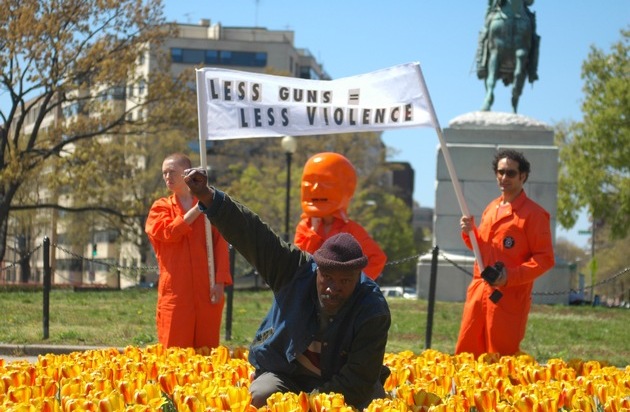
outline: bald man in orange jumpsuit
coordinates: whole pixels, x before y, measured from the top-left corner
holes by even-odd
[[[477,357],[484,353],[497,353],[501,355],[512,355],[520,353],[520,343],[525,335],[527,320],[531,305],[531,296],[534,280],[554,266],[554,258],[549,213],[525,195],[523,187],[530,173],[530,164],[521,153],[513,150],[501,150],[494,158],[493,167],[502,195],[490,203],[483,212],[479,226],[475,230],[472,218],[465,216],[461,218],[462,237],[468,247],[472,248],[468,233],[471,229],[475,231],[483,264],[487,266],[494,266],[496,262],[502,262],[505,267],[492,285],[481,278],[479,267],[475,261],[473,278],[468,288],[459,336],[455,353],[469,352]],[[495,303],[489,298],[496,287],[503,294]]]
[[[371,279],[376,280],[380,275],[386,263],[387,257],[380,247],[360,224],[348,218],[347,209],[355,190],[357,181],[356,172],[350,161],[339,153],[325,152],[314,155],[306,162],[302,176],[301,189],[301,202],[303,213],[295,232],[294,242],[299,248],[312,254],[319,249],[325,240],[339,233],[350,233],[360,244],[364,253],[368,258],[368,264],[362,271]]]
[[[227,243],[213,226],[212,237],[215,273],[215,285],[211,289],[206,242],[205,219],[196,205],[198,200],[193,197],[183,179],[184,170],[191,167],[190,159],[185,155],[177,153],[166,157],[162,166],[163,177],[167,187],[173,193],[168,197],[158,199],[151,207],[145,226],[145,230],[153,246],[158,260],[159,270],[158,295],[156,321],[159,342],[166,347],[214,348],[218,346],[220,341],[220,329],[224,304],[224,285],[232,284]]]

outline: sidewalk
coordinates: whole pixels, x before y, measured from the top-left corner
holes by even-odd
[[[74,352],[80,352],[90,350],[95,350],[109,348],[105,346],[58,345],[38,344],[0,344],[0,355],[21,356],[21,355],[34,356],[52,353],[53,354],[68,354]],[[123,348],[117,348],[122,352]]]
[[[59,345],[37,344],[0,344],[0,358],[6,359],[4,361],[10,362],[15,360],[26,359],[32,362],[36,362],[38,355],[55,354],[55,355],[68,354],[75,352],[81,352],[91,350],[96,350],[110,348],[103,346]],[[122,348],[116,348],[121,352],[125,349]]]

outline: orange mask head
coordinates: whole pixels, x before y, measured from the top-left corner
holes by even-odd
[[[322,217],[331,215],[340,210],[345,214],[355,190],[357,181],[356,172],[350,161],[345,157],[339,154],[330,152],[324,152],[312,156],[305,164],[302,177],[301,190],[301,204],[304,214],[310,217]]]

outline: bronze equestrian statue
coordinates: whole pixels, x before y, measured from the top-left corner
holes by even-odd
[[[537,69],[540,39],[536,32],[535,14],[528,9],[534,0],[488,0],[488,6],[484,26],[480,33],[476,61],[478,78],[485,79],[486,95],[481,110],[486,111],[490,110],[494,100],[494,90],[497,80],[501,79],[506,86],[513,83],[511,103],[515,114],[526,76],[531,84],[538,79]]]

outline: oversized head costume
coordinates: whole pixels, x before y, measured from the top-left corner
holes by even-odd
[[[329,152],[324,152],[312,156],[305,164],[302,177],[301,188],[301,204],[303,212],[303,217],[323,217],[331,215],[346,221],[348,206],[356,188],[357,180],[356,172],[351,162],[341,154]]]

